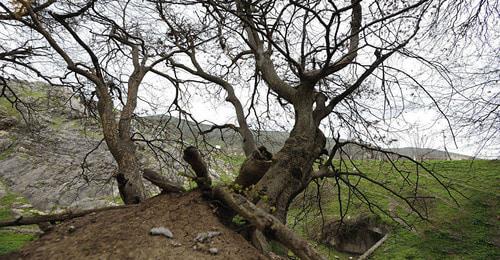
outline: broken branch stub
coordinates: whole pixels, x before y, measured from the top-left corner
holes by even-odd
[[[190,164],[196,175],[196,179],[195,177],[194,180],[202,191],[206,191],[211,190],[211,179],[210,179],[207,165],[203,159],[197,148],[193,146],[188,146],[184,151],[183,158],[186,162]]]

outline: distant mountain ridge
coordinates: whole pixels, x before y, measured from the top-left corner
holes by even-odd
[[[381,148],[386,151],[397,153],[411,158],[417,160],[465,160],[474,159],[474,157],[457,153],[454,153],[431,148],[404,147],[400,148],[388,148]],[[225,129],[221,131],[215,130],[205,135],[206,140],[213,145],[217,145],[230,152],[237,153],[242,153],[241,142],[241,138],[238,133],[231,129]],[[173,117],[169,117],[157,115],[141,117],[144,119],[156,121],[161,120],[169,121],[170,125],[179,129],[183,132],[183,136],[187,139],[199,137],[198,133],[195,130],[199,128],[202,132],[211,129],[213,125],[203,123],[199,123],[198,126],[193,122]],[[278,131],[266,131],[262,130],[253,132],[258,143],[266,146],[273,153],[277,152],[282,146],[288,137],[290,133]],[[352,159],[384,159],[384,156],[375,152],[369,152],[351,144],[345,149]],[[327,148],[333,146],[334,140],[328,137],[327,142]]]

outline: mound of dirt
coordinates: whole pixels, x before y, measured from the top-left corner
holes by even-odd
[[[202,198],[200,192],[192,192],[184,194],[172,194],[156,196],[136,206],[99,212],[64,222],[56,226],[53,231],[47,233],[37,240],[31,243],[15,254],[4,256],[8,259],[267,259],[253,247],[241,236],[222,224],[214,213],[209,203]],[[174,238],[170,239],[163,236],[153,236],[149,234],[151,228],[163,226],[172,231]],[[209,242],[198,243],[194,240],[199,233],[217,231],[222,233],[212,238]],[[208,248],[217,248],[216,254],[211,254]]]

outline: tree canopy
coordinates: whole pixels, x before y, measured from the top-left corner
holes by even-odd
[[[498,143],[499,119],[498,58],[498,1],[479,0],[475,1],[422,0],[386,1],[357,0],[343,1],[320,0],[268,1],[169,0],[43,1],[17,0],[0,3],[0,62],[2,94],[15,104],[19,101],[6,92],[10,79],[31,77],[44,80],[55,86],[67,86],[84,99],[97,101],[96,115],[102,125],[105,141],[118,165],[116,178],[124,203],[137,203],[145,199],[141,167],[136,154],[136,143],[145,140],[156,153],[163,152],[154,145],[169,131],[160,127],[156,136],[143,136],[133,126],[139,102],[147,111],[171,115],[197,122],[198,115],[191,113],[195,94],[213,102],[228,101],[234,114],[225,123],[200,132],[202,136],[214,130],[229,129],[241,136],[243,153],[254,164],[266,158],[270,162],[248,188],[247,198],[285,224],[289,204],[311,183],[330,177],[338,186],[345,185],[364,200],[353,179],[363,180],[385,188],[389,194],[403,201],[417,214],[425,218],[414,206],[412,201],[378,177],[366,175],[358,169],[335,163],[335,158],[353,162],[346,151],[349,145],[374,153],[389,161],[408,160],[437,181],[453,196],[454,188],[444,183],[440,176],[411,158],[381,148],[395,141],[398,132],[408,129],[407,111],[434,112],[449,146],[457,146],[457,139],[473,134],[483,139],[486,146]],[[279,130],[291,132],[283,146],[270,157],[266,156],[265,141],[259,139],[259,130]],[[411,185],[415,198],[418,194],[418,175],[405,177],[402,186]],[[158,103],[154,96],[164,96],[168,103]],[[255,171],[242,171],[240,175],[256,175]],[[406,174],[395,166],[398,175]]]

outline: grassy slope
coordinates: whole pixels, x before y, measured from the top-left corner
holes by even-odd
[[[0,229],[0,255],[15,251],[22,247],[26,243],[34,239],[35,236],[31,234],[24,234],[9,230],[4,230]],[[14,203],[26,203],[25,199],[16,195],[16,194],[9,192],[6,195],[0,198],[0,221],[9,220],[14,217],[10,209],[12,208]]]
[[[25,234],[10,230],[0,229],[0,255],[2,255],[17,250],[27,243],[35,238],[35,236],[31,234]],[[11,209],[15,203],[28,203],[25,199],[7,190],[5,195],[0,198],[0,221],[9,220],[13,218],[14,216]],[[0,113],[9,116],[13,116],[20,120],[22,115],[4,98],[0,98]],[[45,98],[45,93],[33,91],[26,92],[26,90],[19,94],[24,98],[29,97],[36,99]],[[7,158],[12,152],[13,148],[10,148],[0,154],[0,160]],[[4,185],[3,184],[0,179],[0,185]]]
[[[375,252],[373,259],[436,259],[443,258],[466,259],[500,259],[500,250],[492,244],[494,240],[498,246],[500,239],[500,228],[497,219],[500,215],[498,204],[500,197],[500,161],[432,161],[426,163],[432,168],[443,175],[453,179],[457,186],[469,199],[463,198],[455,194],[460,203],[460,207],[456,207],[447,196],[446,192],[432,179],[423,174],[420,180],[421,186],[425,191],[425,195],[438,195],[430,211],[431,223],[422,222],[413,217],[408,218],[415,223],[417,234],[396,226],[387,219],[383,220],[394,226],[393,233],[384,245]],[[0,230],[0,255],[15,250],[34,237],[31,235],[21,234],[10,231]],[[358,163],[361,170],[371,175],[387,174],[388,180],[394,184],[402,183],[400,179],[389,164],[378,161],[366,161]],[[362,182],[358,185],[372,199],[386,206],[394,202],[379,188]],[[10,209],[16,197],[12,193],[0,199],[0,221],[13,217]],[[330,192],[324,200],[324,212],[327,218],[338,216],[338,202],[334,199],[337,194]],[[351,205],[351,215],[365,213],[368,209],[358,201]],[[7,114],[17,116],[16,112],[4,99],[0,99],[0,105]],[[325,253],[333,258],[334,254],[345,258],[346,255],[338,253],[323,246],[319,246]],[[317,224],[318,218],[313,214],[303,222],[311,224]],[[242,157],[225,161],[231,164],[241,165]],[[222,182],[230,182],[233,176],[224,176]],[[414,166],[401,164],[410,171],[415,171]],[[305,225],[298,225],[297,230],[303,232]],[[404,213],[404,207],[397,207],[397,212]],[[291,209],[291,216],[295,213],[297,209]]]
[[[409,220],[416,227],[416,232],[412,232],[394,223],[387,217],[382,217],[382,221],[393,227],[392,233],[388,240],[373,255],[372,259],[500,259],[500,249],[494,245],[494,240],[498,246],[500,239],[500,229],[497,217],[500,216],[498,205],[500,197],[500,161],[430,161],[425,164],[442,175],[445,183],[453,182],[456,187],[468,198],[452,193],[461,206],[458,206],[452,201],[445,190],[431,177],[420,169],[420,195],[437,197],[428,204],[430,222],[422,221],[414,216],[408,215],[408,211],[402,203],[390,198],[385,190],[363,181],[359,182],[358,186],[370,200],[378,203],[381,207],[386,209],[392,207],[399,216]],[[387,180],[387,184],[400,188],[401,178],[390,164],[379,161],[357,162],[358,169],[369,176]],[[325,186],[329,191],[324,193],[323,199],[323,212],[327,219],[338,217],[339,212],[336,189],[331,182]],[[320,225],[320,220],[313,210],[304,221],[297,225],[296,230],[303,233],[306,228]],[[369,208],[357,198],[350,205],[349,216],[368,214]],[[400,162],[398,166],[411,172],[410,177],[415,182],[415,167],[407,162]],[[333,259],[335,255],[343,258],[347,256],[321,246],[321,250]],[[296,208],[291,211],[290,221],[300,211]],[[343,189],[341,193],[346,206],[347,189]],[[409,193],[408,186],[401,191]],[[352,164],[347,167],[352,170]],[[352,182],[357,181],[353,177]]]
[[[500,240],[498,217],[500,213],[498,206],[498,202],[500,198],[500,161],[444,161],[429,163],[434,166],[436,171],[448,177],[453,178],[457,186],[469,199],[457,197],[460,207],[456,207],[441,201],[437,202],[431,212],[431,223],[422,223],[417,226],[418,234],[412,233],[400,228],[395,230],[394,234],[374,255],[374,259],[441,259],[445,258],[456,259],[500,259],[500,249],[493,244],[494,240]],[[427,190],[444,197],[445,195],[441,187],[431,182],[426,182]]]

